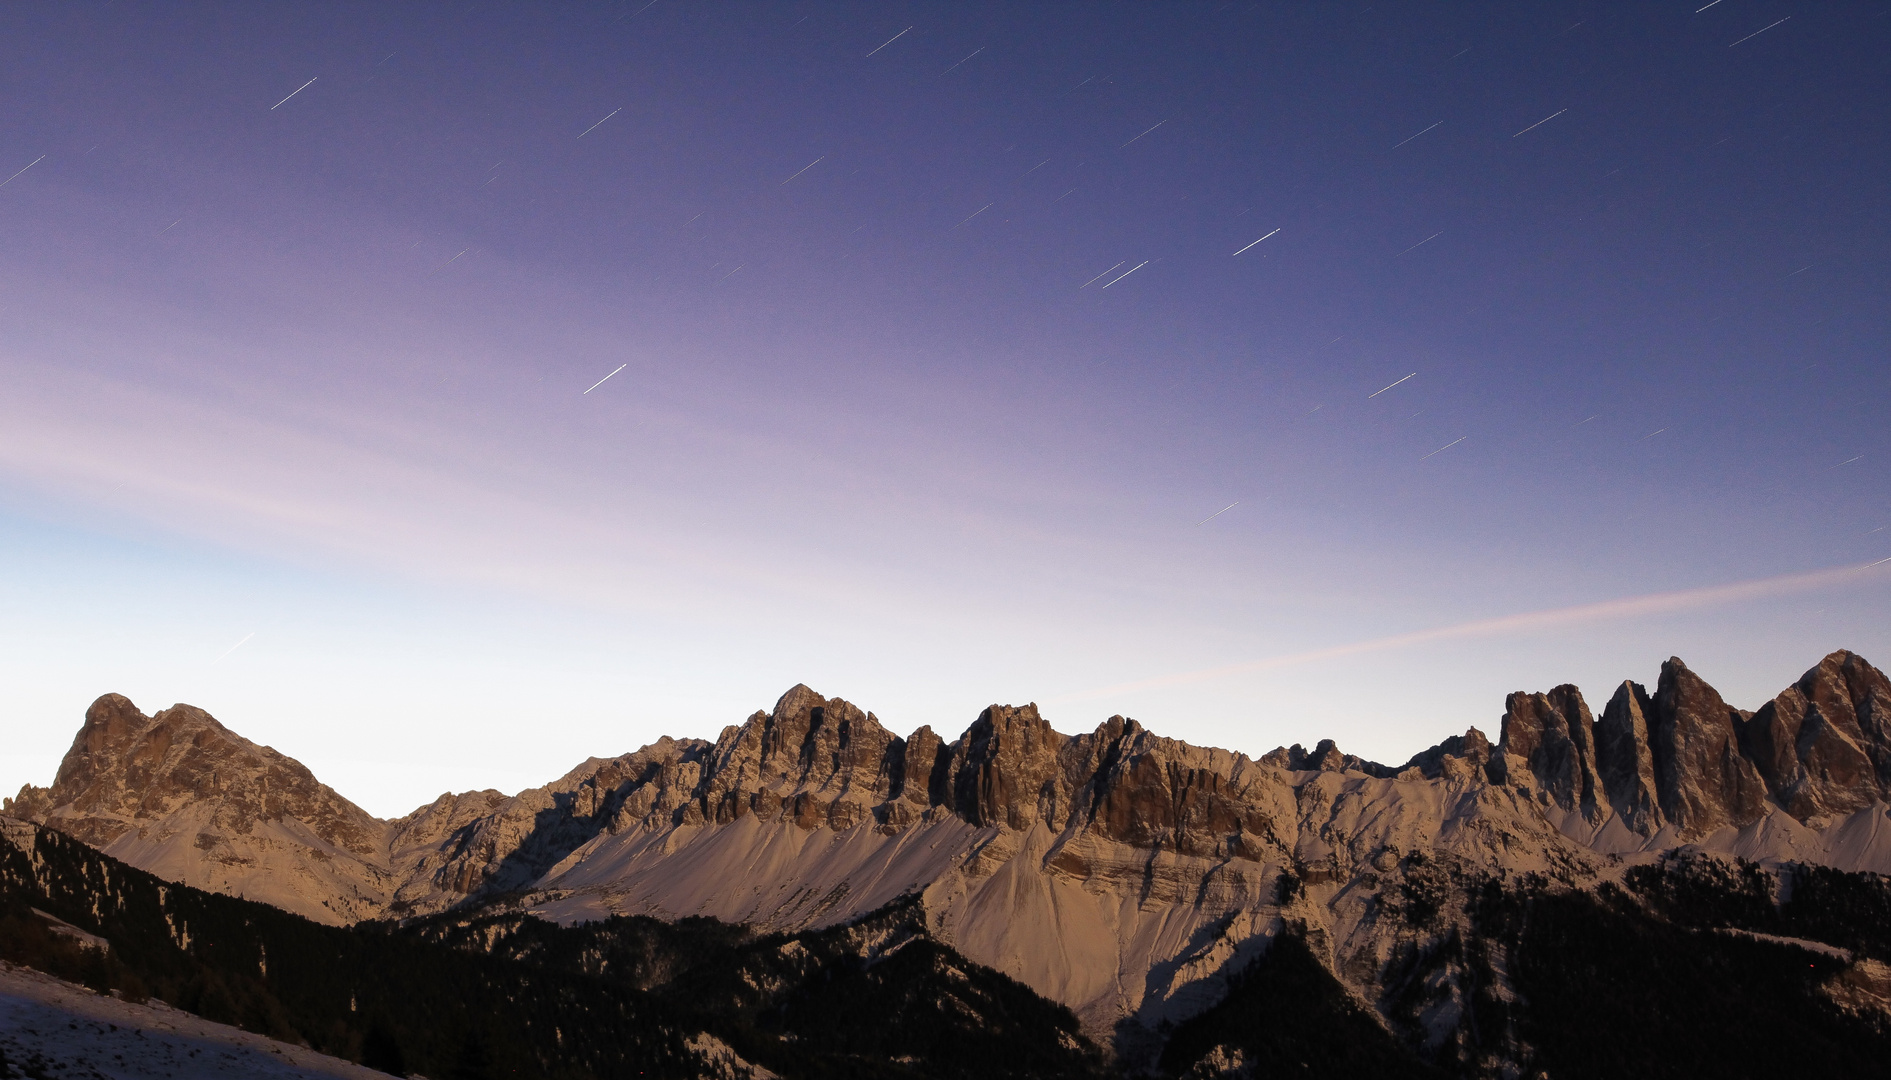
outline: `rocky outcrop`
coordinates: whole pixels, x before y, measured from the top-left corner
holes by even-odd
[[[1308,752],[1299,744],[1273,750],[1262,756],[1261,761],[1291,771],[1320,771],[1343,772],[1354,771],[1376,776],[1391,776],[1394,772],[1387,767],[1340,751],[1333,739],[1319,740],[1313,752]]]
[[[1606,814],[1609,805],[1596,765],[1595,722],[1577,687],[1565,683],[1546,693],[1514,693],[1508,696],[1502,724],[1502,758],[1507,776],[1509,759],[1519,759],[1560,809],[1580,811],[1585,818],[1596,823]]]
[[[1485,734],[1474,726],[1462,736],[1451,736],[1439,744],[1415,755],[1400,771],[1415,769],[1426,779],[1445,779],[1456,774],[1458,779],[1487,775],[1496,753]]]
[[[771,713],[755,713],[742,727],[725,729],[705,763],[705,783],[695,809],[684,811],[683,822],[712,821],[725,824],[752,812],[769,821],[780,815],[802,827],[847,828],[866,820],[871,808],[890,798],[904,777],[904,745],[870,714],[841,699],[827,700],[801,684],[784,694]]]
[[[1884,674],[1853,654],[1841,652],[1828,656],[1793,685],[1758,710],[1744,726],[1741,746],[1758,770],[1769,794],[1793,816],[1802,820],[1851,812],[1885,799],[1891,788],[1891,686]]]
[[[1891,687],[1882,673],[1852,653],[1833,653],[1756,713],[1734,709],[1677,657],[1664,662],[1654,696],[1633,681],[1620,684],[1597,723],[1576,687],[1563,685],[1545,694],[1515,693],[1507,699],[1500,743],[1490,774],[1500,783],[1525,772],[1553,805],[1600,827],[1614,817],[1626,830],[1648,838],[1670,825],[1678,838],[1696,838],[1726,827],[1744,829],[1779,808],[1801,824],[1857,811],[1886,800],[1891,761]]]
[[[1661,827],[1662,818],[1647,716],[1652,704],[1643,686],[1625,680],[1612,695],[1596,730],[1597,770],[1611,809],[1632,831],[1648,837]]]
[[[5,805],[7,814],[44,822],[128,862],[190,885],[261,899],[323,921],[352,921],[381,913],[392,878],[387,858],[388,826],[320,783],[300,762],[234,734],[203,710],[181,704],[147,717],[122,695],[106,694],[93,703],[50,788],[26,787]]]
[[[1738,731],[1747,717],[1726,704],[1715,690],[1686,667],[1678,658],[1671,658],[1663,665],[1653,704],[1649,736],[1662,814],[1685,835],[1699,835],[1727,825],[1743,826],[1758,820],[1764,811],[1765,785],[1754,763],[1741,754]]]
[[[18,810],[28,815],[61,807],[61,829],[96,847],[105,847],[145,821],[185,806],[210,807],[209,826],[222,832],[205,834],[193,842],[202,846],[223,840],[226,834],[249,835],[259,821],[294,817],[328,845],[368,858],[381,849],[385,825],[320,783],[299,762],[234,735],[203,710],[182,704],[147,718],[121,694],[106,694],[93,703],[49,790],[27,786],[17,801]]]

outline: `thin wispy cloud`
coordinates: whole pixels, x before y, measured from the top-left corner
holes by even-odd
[[[1547,632],[1577,625],[1679,613],[1849,585],[1882,584],[1891,578],[1891,570],[1882,569],[1891,559],[1691,589],[1669,591],[1471,621],[1220,666],[1126,682],[1048,699],[1053,702],[1078,702],[1130,694],[1158,688],[1209,681],[1359,655],[1392,651],[1453,640]]]

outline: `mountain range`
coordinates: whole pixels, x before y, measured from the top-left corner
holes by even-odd
[[[591,759],[540,789],[449,793],[397,820],[378,820],[323,784],[296,760],[242,738],[203,710],[180,704],[148,716],[116,693],[94,701],[50,788],[24,787],[3,814],[47,826],[163,880],[261,902],[319,923],[460,926],[499,917],[480,947],[495,949],[541,922],[580,931],[623,917],[715,920],[750,935],[818,935],[887,919],[1074,1012],[1083,1033],[1125,1068],[1203,1075],[1250,1075],[1270,1049],[1253,1042],[1238,1017],[1300,978],[1333,1019],[1389,1036],[1416,1067],[1466,1075],[1524,1075],[1557,1045],[1538,1015],[1546,995],[1541,928],[1561,922],[1751,935],[1713,947],[1812,950],[1818,981],[1800,988],[1816,1006],[1876,1032],[1891,1014],[1891,957],[1841,917],[1821,918],[1808,898],[1840,895],[1869,910],[1891,869],[1891,680],[1861,657],[1840,650],[1753,712],[1735,708],[1675,657],[1662,664],[1654,690],[1624,681],[1596,716],[1576,686],[1508,695],[1494,742],[1474,726],[1394,767],[1360,759],[1325,741],[1251,757],[1163,738],[1118,715],[1076,736],[1055,732],[1033,706],[992,705],[952,741],[923,727],[902,739],[856,705],[798,685],[713,741],[667,738],[620,757]]]

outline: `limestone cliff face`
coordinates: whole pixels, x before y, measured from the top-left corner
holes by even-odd
[[[234,734],[203,710],[182,704],[147,717],[122,695],[107,694],[93,703],[50,788],[25,787],[7,806],[8,814],[48,823],[106,852],[185,883],[261,899],[325,921],[349,921],[375,915],[386,903],[391,877],[387,856],[388,826],[317,781],[302,763]]]
[[[1266,857],[1291,858],[1274,820],[1285,807],[1273,787],[1280,775],[1226,751],[1203,750],[1150,734],[1133,721],[1114,716],[1090,735],[1079,739],[1078,753],[1070,755],[1069,781],[1076,794],[1073,816],[1096,835],[1136,848],[1168,851],[1187,856],[1258,861]]]
[[[1578,810],[1591,822],[1599,821],[1610,805],[1597,767],[1595,721],[1578,688],[1565,683],[1544,694],[1513,693],[1508,697],[1502,725],[1502,743],[1504,755],[1519,757],[1558,806],[1565,810]]]
[[[398,820],[380,823],[320,784],[297,762],[235,736],[202,711],[180,705],[148,718],[116,694],[95,702],[51,789],[25,788],[5,812],[46,822],[164,877],[267,901],[330,922],[425,913],[508,895],[553,919],[579,920],[619,913],[706,915],[777,931],[829,925],[918,893],[939,936],[1073,1008],[1101,1035],[1126,1020],[1151,1028],[1201,1008],[1255,942],[1291,922],[1327,951],[1336,972],[1370,1001],[1404,957],[1433,948],[1453,928],[1424,922],[1433,895],[1475,875],[1529,875],[1574,886],[1603,879],[1618,858],[1643,858],[1686,842],[1759,859],[1788,858],[1891,873],[1891,832],[1878,820],[1891,787],[1891,682],[1858,656],[1837,652],[1752,715],[1734,709],[1676,658],[1663,665],[1655,693],[1623,682],[1597,720],[1575,686],[1508,696],[1496,745],[1475,727],[1392,767],[1345,754],[1330,741],[1250,756],[1163,738],[1118,715],[1079,735],[1056,732],[1035,705],[992,705],[950,742],[924,727],[902,739],[857,705],[799,686],[713,740],[664,738],[631,754],[588,760],[553,783],[510,796],[491,791],[444,795]],[[1446,1025],[1476,989],[1442,974],[1427,1015]]]
[[[1756,766],[1740,752],[1739,729],[1747,718],[1726,704],[1715,690],[1687,668],[1677,657],[1662,665],[1649,736],[1663,814],[1686,834],[1701,834],[1725,825],[1743,826],[1757,820],[1763,812],[1765,787]]]
[[[94,702],[50,789],[28,788],[21,793],[21,806],[65,807],[61,828],[95,846],[105,847],[144,820],[162,816],[186,805],[211,807],[210,822],[223,834],[249,835],[259,821],[294,816],[328,844],[362,857],[373,857],[383,846],[384,825],[316,780],[299,762],[233,734],[202,710],[182,704],[147,718],[122,695],[108,694]]]
[[[1054,731],[1035,706],[991,706],[952,743],[923,728],[902,739],[854,704],[799,686],[714,741],[665,739],[634,753],[586,762],[554,783],[509,797],[492,791],[445,795],[395,822],[379,822],[323,785],[295,760],[240,738],[201,710],[181,705],[147,718],[121,695],[95,701],[51,788],[27,788],[9,805],[15,814],[49,822],[87,842],[171,868],[200,863],[198,878],[266,894],[255,874],[291,862],[298,878],[345,879],[347,896],[313,899],[331,918],[440,909],[482,894],[530,889],[571,854],[601,835],[754,822],[841,832],[865,825],[886,836],[948,817],[980,830],[1076,832],[1146,853],[1254,861],[1295,858],[1282,792],[1307,791],[1311,773],[1486,783],[1525,791],[1542,806],[1648,838],[1667,827],[1681,840],[1754,823],[1774,808],[1803,823],[1855,812],[1883,801],[1891,789],[1891,681],[1860,657],[1837,651],[1752,715],[1734,709],[1677,658],[1664,663],[1654,695],[1629,681],[1617,688],[1598,722],[1575,686],[1508,696],[1496,747],[1474,728],[1394,768],[1344,754],[1330,741],[1272,751],[1257,760],[1162,739],[1120,716],[1076,737]],[[1059,866],[1091,863],[1065,841]]]
[[[1643,686],[1626,680],[1615,690],[1596,729],[1598,773],[1611,808],[1629,828],[1642,835],[1652,835],[1663,824],[1647,716],[1652,704]]]
[[[823,825],[844,829],[865,821],[873,808],[894,796],[905,778],[904,742],[882,727],[876,717],[839,698],[830,701],[799,684],[783,695],[771,713],[756,712],[743,726],[726,728],[705,760],[704,785],[682,817],[687,824],[711,821],[725,824],[754,812],[769,821],[781,817],[805,829]]]
[[[1884,799],[1891,788],[1891,684],[1883,674],[1855,655],[1842,652],[1830,655],[1782,693],[1755,712],[1744,728],[1743,749],[1759,770],[1769,794],[1798,819],[1849,813]]]
[[[949,771],[954,808],[972,824],[980,826],[1004,825],[1022,831],[1041,819],[1053,821],[1069,813],[1069,790],[1059,791],[1059,752],[1068,741],[1039,716],[1035,703],[1021,708],[994,705],[986,710],[951,749]]]
[[[390,855],[398,880],[389,913],[403,915],[443,910],[474,896],[528,889],[571,852],[594,837],[647,819],[672,820],[697,807],[685,795],[699,785],[710,743],[665,738],[636,752],[609,759],[592,758],[553,783],[509,798],[492,791],[446,796],[398,821]]]
[[[1499,782],[1522,768],[1558,808],[1578,811],[1594,826],[1614,818],[1643,838],[1671,826],[1676,837],[1690,840],[1726,827],[1745,828],[1777,808],[1802,824],[1855,812],[1886,801],[1891,775],[1891,682],[1862,658],[1843,650],[1830,655],[1754,714],[1735,709],[1677,657],[1664,662],[1655,694],[1630,681],[1618,687],[1597,723],[1576,688],[1566,685],[1544,694],[1514,694],[1507,700],[1498,755],[1491,769]]]

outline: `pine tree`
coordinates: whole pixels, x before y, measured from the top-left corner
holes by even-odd
[[[464,1037],[453,1065],[447,1075],[447,1080],[493,1080],[491,1054],[485,1036],[478,1029],[469,1029]]]
[[[384,1023],[376,1023],[364,1037],[361,1053],[360,1064],[398,1077],[407,1077],[407,1066],[399,1041]]]

